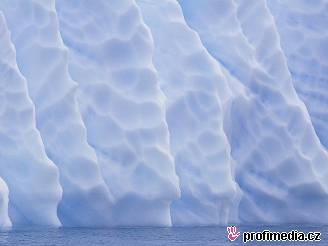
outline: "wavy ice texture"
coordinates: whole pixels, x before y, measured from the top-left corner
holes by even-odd
[[[237,8],[237,15],[243,34],[254,50],[254,54],[258,63],[260,63],[265,72],[275,80],[275,86],[289,87],[285,89],[283,87],[280,93],[286,93],[287,97],[297,98],[294,90],[289,70],[288,69],[285,57],[280,46],[279,34],[278,33],[273,18],[266,5],[266,0],[251,0],[247,1],[238,0],[234,0]]]
[[[328,128],[325,124],[328,118],[326,85],[328,80],[328,0],[306,1],[302,0],[95,0],[0,0],[0,227],[24,225],[71,226],[195,225],[238,223],[328,223],[328,153]]]
[[[177,174],[180,178],[181,198],[173,202],[171,208],[172,224],[177,225],[192,225],[225,224],[228,220],[230,207],[235,194],[235,186],[232,176],[230,152],[230,147],[223,130],[223,115],[220,103],[220,97],[224,101],[229,94],[229,90],[219,67],[215,61],[204,48],[197,34],[186,25],[180,8],[177,1],[171,0],[158,1],[154,0],[136,0],[146,23],[150,28],[154,41],[154,65],[158,72],[161,87],[166,96],[166,118],[170,133],[171,150],[175,160]]]
[[[60,181],[63,188],[63,196],[58,208],[58,215],[63,225],[76,226],[96,226],[109,225],[111,220],[109,211],[112,204],[110,193],[101,176],[94,151],[88,144],[86,138],[86,131],[80,115],[75,97],[76,85],[71,79],[67,70],[68,63],[67,52],[63,45],[59,32],[54,2],[50,0],[11,0],[0,2],[0,7],[6,18],[11,32],[11,36],[17,52],[18,67],[27,80],[28,89],[36,109],[36,122],[49,157],[57,166],[60,172]],[[21,84],[21,90],[15,88],[8,92],[8,97],[11,101],[8,107],[12,113],[5,118],[9,127],[14,127],[16,123],[20,131],[31,138],[21,140],[28,149],[23,149],[15,155],[17,159],[15,163],[9,159],[5,163],[11,166],[16,164],[17,168],[6,168],[1,176],[18,175],[34,178],[34,183],[29,185],[25,180],[10,179],[6,180],[10,190],[10,200],[15,208],[30,220],[46,224],[59,224],[55,212],[55,206],[59,196],[58,188],[51,190],[54,185],[56,175],[55,170],[48,162],[48,166],[39,164],[46,161],[38,134],[33,127],[33,118],[34,114],[32,104],[27,98],[24,89],[24,82],[12,67],[8,67],[8,77]],[[18,148],[16,143],[9,139],[5,147]],[[35,170],[29,167],[32,163],[40,168]],[[17,191],[26,192],[21,195],[14,195]],[[5,170],[14,174],[5,174]],[[20,185],[26,188],[14,188]],[[15,99],[18,106],[14,108]],[[31,157],[25,155],[30,152]],[[49,169],[48,173],[42,173]],[[35,196],[39,199],[33,200]],[[0,129],[5,129],[5,125]]]
[[[235,92],[239,94],[233,101],[229,110],[229,118],[225,119],[225,126],[232,151],[232,156],[237,162],[235,178],[241,189],[242,195],[239,206],[239,219],[241,223],[258,223],[319,222],[324,223],[328,218],[326,208],[328,204],[327,188],[327,168],[323,165],[328,162],[328,157],[315,134],[306,110],[302,102],[298,99],[287,74],[278,74],[282,71],[286,71],[280,63],[282,58],[274,30],[272,18],[258,1],[250,1],[246,8],[236,5],[234,1],[228,0],[219,1],[211,0],[198,1],[194,0],[180,0],[185,17],[190,26],[198,32],[206,48],[226,69],[229,80],[238,80],[244,88],[238,86]],[[274,38],[270,43],[273,47],[264,47],[267,31]],[[259,38],[250,31],[250,24],[254,30],[259,30],[258,34],[264,35]],[[253,14],[254,18],[247,18],[245,11]],[[265,12],[257,12],[259,5]],[[275,55],[266,55],[270,52]]]
[[[57,0],[56,5],[60,23],[60,29],[65,44],[69,49],[69,71],[73,79],[79,83],[79,101],[83,118],[87,128],[89,142],[95,148],[99,161],[103,177],[114,197],[115,203],[113,210],[113,224],[118,225],[171,225],[170,210],[170,203],[179,196],[178,178],[175,173],[173,159],[170,153],[168,129],[165,119],[165,108],[163,95],[160,90],[156,72],[152,64],[153,44],[149,31],[142,21],[139,11],[134,1],[128,0],[101,0],[89,1]]]
[[[292,75],[294,84],[299,97],[303,100],[307,107],[309,112],[315,129],[322,144],[328,149],[328,95],[327,91],[328,85],[328,0],[309,1],[301,0],[286,1],[268,0],[268,5],[275,19],[281,38],[282,47],[287,58],[288,65]]]
[[[6,182],[10,190],[9,214],[14,225],[21,225],[28,224],[58,226],[60,223],[57,217],[57,205],[61,198],[61,188],[59,182],[59,177],[57,167],[47,158],[40,135],[36,128],[34,105],[29,97],[25,78],[21,74],[16,63],[16,56],[14,47],[11,42],[9,32],[4,17],[0,11],[0,119],[0,175]],[[10,226],[10,221],[8,215],[8,189],[5,183],[1,179],[0,186],[0,226]]]

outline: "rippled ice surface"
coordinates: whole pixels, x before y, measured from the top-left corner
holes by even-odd
[[[63,245],[76,245],[80,246],[101,245],[122,246],[169,245],[200,245],[204,246],[211,245],[244,245],[240,236],[234,243],[228,241],[226,237],[226,227],[194,227],[190,228],[174,227],[172,228],[127,228],[105,229],[84,229],[78,228],[42,229],[38,228],[28,229],[21,228],[8,231],[0,231],[0,245],[34,245],[38,246]],[[321,242],[304,243],[296,242],[284,242],[270,243],[266,242],[248,243],[246,245],[328,245],[328,226],[321,227],[309,226],[305,227],[295,226],[277,226],[273,227],[255,226],[244,227],[239,227],[239,231],[261,231],[267,229],[274,231],[289,231],[295,229],[306,232],[311,231],[321,231]]]

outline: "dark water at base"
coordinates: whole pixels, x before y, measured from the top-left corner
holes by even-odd
[[[321,231],[321,242],[252,242],[244,244],[241,236],[234,242],[227,241],[226,232],[226,227],[191,227],[185,228],[181,227],[163,228],[128,228],[106,229],[65,228],[54,229],[26,228],[19,228],[0,232],[0,245],[21,246],[27,245],[40,246],[87,246],[100,245],[123,246],[143,246],[152,245],[156,246],[163,245],[186,245],[190,246],[197,245],[207,246],[222,245],[287,245],[323,245],[328,246],[328,226],[322,226],[318,227],[314,226],[270,226],[246,226],[237,228],[239,232],[252,231],[261,231],[265,230],[278,231],[287,231],[295,230],[307,232],[312,231]]]

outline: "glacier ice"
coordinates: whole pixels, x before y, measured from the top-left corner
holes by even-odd
[[[204,44],[212,55],[225,67],[232,76],[245,86],[246,93],[238,95],[232,102],[229,115],[227,129],[232,155],[236,162],[236,171],[235,178],[242,192],[239,208],[239,221],[246,223],[262,222],[266,223],[319,222],[324,223],[328,218],[326,213],[320,214],[315,212],[327,208],[327,169],[323,165],[328,162],[328,155],[321,145],[314,131],[304,105],[297,96],[292,85],[288,72],[284,67],[285,62],[277,39],[272,16],[268,12],[265,1],[248,1],[246,6],[244,1],[225,0],[221,1],[209,0],[200,1],[192,0],[180,0],[187,22],[198,32]],[[224,13],[215,11],[220,8]],[[287,170],[293,170],[292,176]],[[310,200],[315,202],[308,202],[305,197]],[[229,42],[229,49],[225,46]],[[260,14],[252,16],[255,12]]]
[[[287,58],[288,65],[293,78],[294,85],[299,97],[303,100],[307,107],[309,112],[315,129],[323,145],[328,149],[328,128],[327,124],[328,118],[328,97],[326,92],[328,87],[328,1],[324,0],[315,1],[315,5],[310,3],[312,2],[303,0],[287,1],[268,0],[268,5],[274,17],[280,34],[282,47]]]
[[[81,118],[75,97],[76,85],[70,77],[67,70],[68,62],[67,51],[63,44],[59,33],[54,1],[14,0],[0,2],[0,8],[6,17],[11,34],[11,38],[16,48],[18,67],[27,80],[29,94],[34,102],[36,111],[36,123],[41,135],[48,156],[57,166],[60,172],[60,181],[63,188],[63,195],[58,208],[58,215],[63,225],[79,226],[94,226],[109,225],[111,216],[106,212],[112,205],[111,195],[100,174],[99,168],[94,150],[87,143],[85,128]],[[17,108],[23,112],[20,117],[24,116],[28,119],[34,116],[23,107],[29,104],[21,102],[23,109]],[[17,157],[25,159],[26,165],[34,162],[18,152]],[[23,100],[23,96],[14,94],[11,100],[17,100],[14,96]],[[26,201],[22,199],[17,202],[23,205]],[[42,156],[36,154],[36,159]],[[12,108],[14,102],[10,102]],[[12,184],[17,186],[19,182]],[[25,172],[29,171],[26,166]],[[43,184],[47,184],[45,179]]]
[[[114,197],[113,220],[114,225],[171,225],[170,210],[170,203],[179,196],[178,180],[174,168],[174,162],[169,150],[169,141],[168,128],[165,119],[165,108],[163,94],[160,90],[156,72],[152,63],[152,55],[153,45],[149,31],[143,22],[139,11],[134,1],[126,0],[94,0],[90,6],[89,1],[58,0],[56,3],[62,37],[65,44],[69,49],[69,70],[73,79],[79,83],[79,92],[78,99],[88,134],[88,140],[96,151],[103,177]]]
[[[9,193],[7,185],[1,177],[0,179],[0,228],[3,227],[10,227],[11,225],[11,221],[8,214]],[[1,12],[0,13],[0,44],[7,41],[2,40],[7,38],[6,36],[8,32],[7,27],[6,27],[4,18]],[[2,80],[1,78],[0,83],[1,87],[0,88],[2,89],[3,78]],[[1,70],[4,65],[0,65]],[[5,44],[2,46],[6,47]],[[8,42],[6,45],[8,46]],[[2,64],[1,58],[1,62],[0,64]],[[4,101],[2,100],[0,99],[0,101]],[[1,109],[0,112],[2,111]],[[2,143],[1,146],[3,145]]]
[[[328,170],[327,95],[328,41],[328,27],[327,0],[310,1],[300,0],[283,1],[278,0],[95,0],[1,0],[0,8],[0,227],[24,225],[71,226],[115,226],[146,225],[168,226],[175,225],[202,225],[236,223],[328,223]]]
[[[46,225],[50,225],[55,226],[60,224],[57,215],[57,205],[61,198],[61,188],[59,184],[58,170],[52,162],[47,158],[39,132],[36,128],[34,105],[28,95],[26,81],[18,69],[16,62],[16,55],[4,17],[0,12],[0,107],[0,155],[1,159],[0,174],[7,184],[10,190],[9,197],[9,212],[12,222],[17,225],[29,224]],[[5,184],[1,181],[1,192],[4,196],[1,200],[1,209],[3,212],[4,207],[8,201],[8,192]],[[6,218],[2,214],[1,218]],[[1,219],[0,224],[4,223]],[[4,222],[5,225],[9,223]]]
[[[146,23],[149,26],[154,39],[154,65],[158,72],[161,87],[166,96],[166,118],[170,132],[171,148],[175,161],[176,171],[180,179],[181,198],[173,202],[171,208],[172,223],[176,225],[207,224],[227,223],[229,212],[229,206],[234,198],[235,186],[232,177],[232,163],[229,144],[223,130],[223,113],[221,107],[219,94],[223,100],[230,90],[225,83],[223,75],[213,58],[207,52],[202,45],[198,35],[188,27],[184,20],[182,12],[177,2],[173,0],[166,0],[159,3],[155,0],[142,1],[136,0],[139,6]],[[184,170],[193,170],[188,173]]]
[[[8,188],[5,182],[0,177],[0,228],[6,227],[10,227],[12,225],[11,222],[11,221],[8,215],[8,204],[9,200],[8,193],[9,193]]]

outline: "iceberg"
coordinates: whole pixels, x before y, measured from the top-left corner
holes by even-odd
[[[23,225],[32,224],[36,225],[59,226],[60,222],[57,217],[57,206],[61,198],[62,192],[59,182],[59,174],[57,168],[47,157],[39,132],[36,127],[35,114],[35,110],[34,105],[28,94],[26,79],[22,76],[16,62],[16,55],[14,47],[10,39],[10,35],[3,15],[0,11],[0,102],[0,159],[1,157],[0,174],[2,178],[0,185],[0,192],[1,196],[0,205],[0,224],[4,226],[10,225],[8,213],[13,224],[18,225]],[[9,205],[8,202],[8,187],[9,189]]]
[[[328,214],[315,212],[324,211],[327,204],[327,168],[328,156],[315,133],[306,109],[303,103],[298,97],[295,91],[279,44],[276,30],[273,19],[267,8],[265,1],[248,1],[248,2],[228,0],[221,1],[209,0],[200,1],[192,0],[179,0],[187,21],[192,28],[198,32],[205,46],[209,52],[227,71],[236,80],[244,87],[244,92],[239,92],[231,104],[229,117],[225,126],[231,147],[232,156],[236,162],[235,179],[239,186],[242,194],[238,208],[238,220],[242,223],[286,223],[319,222],[324,223],[327,219]]]
[[[107,0],[1,0],[0,8],[0,227],[21,226],[107,227],[124,226],[184,226],[241,224],[328,223],[328,143],[326,82],[328,77],[327,0],[310,1],[300,0],[287,1],[273,0]]]
[[[139,10],[134,1],[128,0],[96,0],[92,2],[85,1],[57,0],[56,4],[60,25],[60,29],[64,44],[69,48],[69,71],[72,77],[79,85],[78,99],[82,116],[87,129],[88,141],[95,150],[98,158],[102,175],[114,198],[114,206],[112,210],[114,225],[158,225],[167,226],[171,225],[170,208],[171,202],[179,196],[180,190],[172,156],[169,149],[169,133],[165,115],[164,95],[159,86],[158,76],[152,62],[153,46],[152,40],[149,30],[144,23]]]
[[[58,27],[58,21],[55,9],[54,1],[13,0],[0,2],[0,8],[3,12],[8,24],[11,34],[11,39],[16,50],[18,68],[26,79],[29,94],[35,105],[35,115],[37,128],[40,132],[44,147],[48,156],[58,167],[60,174],[60,182],[63,189],[63,195],[58,208],[58,215],[63,225],[76,226],[101,226],[110,225],[111,217],[107,212],[112,205],[112,197],[100,174],[97,158],[94,151],[88,143],[84,124],[81,117],[75,96],[76,92],[76,82],[73,81],[68,73],[68,57],[67,50],[63,44]],[[15,117],[33,119],[34,115],[33,107],[29,111],[25,109],[30,101],[23,103],[24,97],[14,94],[13,100],[8,107],[14,108],[14,103],[17,97],[22,105],[22,114]],[[46,192],[45,187],[51,187],[51,178],[41,174],[41,181],[31,190]],[[30,205],[26,206],[29,197],[33,197],[33,192],[26,190],[26,198],[18,200],[19,206],[30,207],[36,210],[35,214],[37,215],[37,206]],[[23,159],[26,166],[33,164],[38,166],[36,160],[27,159],[24,155],[17,151],[16,154],[17,162]],[[8,124],[19,123],[23,126],[24,122],[17,121],[12,115]],[[21,175],[27,175],[28,169],[21,167]],[[41,159],[44,153],[36,154],[35,159]],[[13,180],[13,186],[17,186],[20,182]],[[48,203],[40,202],[39,206],[44,206]],[[10,165],[9,161],[3,160],[4,164]],[[21,77],[17,75],[14,79],[18,81]],[[57,207],[53,207],[55,218]],[[14,195],[14,199],[18,199],[18,196]],[[26,144],[33,146],[31,142]],[[52,199],[56,201],[56,195]],[[24,129],[29,125],[25,124]],[[49,193],[49,198],[53,194]]]
[[[288,67],[292,76],[295,88],[299,96],[304,102],[310,114],[313,125],[320,140],[323,145],[328,149],[328,132],[327,121],[328,117],[327,102],[328,98],[327,94],[328,76],[328,39],[327,35],[328,21],[327,5],[328,1],[324,0],[320,0],[313,4],[307,1],[285,1],[268,0],[268,6],[274,17],[277,28],[279,32],[282,46],[284,53],[287,58]]]
[[[4,179],[0,179],[0,228],[12,227],[11,226],[12,224],[8,214],[8,204],[9,200],[8,193],[9,193],[8,188],[6,184],[3,180]]]
[[[230,207],[236,192],[235,184],[232,175],[232,160],[230,154],[230,147],[223,129],[223,112],[221,103],[230,92],[220,68],[203,46],[196,32],[190,29],[185,21],[180,7],[176,1],[172,0],[160,1],[138,1],[137,2],[146,23],[150,28],[154,41],[154,65],[158,72],[160,85],[166,97],[166,119],[170,134],[171,150],[175,160],[176,171],[180,179],[181,198],[173,202],[171,208],[172,221],[174,225],[195,225],[224,224],[228,221]]]

